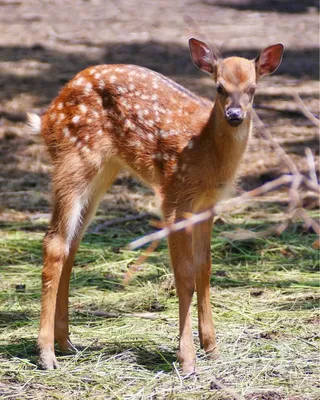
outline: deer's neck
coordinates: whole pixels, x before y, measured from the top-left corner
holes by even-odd
[[[226,180],[234,178],[237,168],[246,148],[252,127],[252,120],[251,113],[248,113],[243,122],[237,127],[231,127],[226,121],[222,111],[216,103],[213,108],[207,124],[202,133],[202,146],[208,149],[206,156],[210,158],[210,162],[214,169],[215,173],[220,176],[219,179]]]

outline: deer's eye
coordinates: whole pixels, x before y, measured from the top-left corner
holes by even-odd
[[[217,93],[220,94],[224,94],[225,92],[225,91],[222,85],[218,85],[217,88]]]

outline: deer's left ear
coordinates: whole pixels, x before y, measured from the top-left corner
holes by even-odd
[[[271,74],[276,71],[280,64],[281,63],[284,50],[284,44],[280,43],[268,47],[261,52],[259,56],[255,60],[255,64],[257,76],[257,80],[258,79],[263,76]]]
[[[205,43],[194,38],[189,39],[189,46],[190,50],[191,58],[196,67],[200,69],[200,70],[209,74],[213,74],[215,70],[215,65],[217,61],[217,57],[214,56],[210,48]]]

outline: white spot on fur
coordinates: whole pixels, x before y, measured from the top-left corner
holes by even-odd
[[[88,146],[83,146],[81,149],[82,151],[86,153],[90,153],[90,150]]]
[[[85,141],[88,141],[89,140],[89,136],[87,133],[84,138]]]
[[[60,102],[57,107],[58,110],[62,110],[64,106],[62,102]]]
[[[134,147],[139,147],[137,148],[141,147],[141,142],[139,141],[132,141],[130,145]]]
[[[84,82],[84,78],[82,77],[80,77],[74,81],[74,85],[77,86],[83,85],[81,84]]]
[[[75,136],[71,136],[70,139],[71,142],[74,143],[78,140],[77,139]]]
[[[131,104],[129,104],[126,100],[122,100],[121,104],[128,110],[132,109],[131,108]]]
[[[117,80],[117,77],[114,75],[113,74],[110,78],[110,82],[113,83]]]
[[[129,90],[133,91],[134,89],[135,91],[135,85],[131,84],[129,86]]]
[[[135,126],[130,120],[126,119],[124,123],[124,127],[130,129],[134,129],[135,127]]]
[[[104,125],[105,127],[105,128],[109,129],[113,128],[113,126],[112,122],[108,120],[109,121],[106,121]],[[99,132],[102,130],[98,131]]]
[[[154,126],[154,121],[152,120],[148,120],[147,122],[146,120],[146,125],[150,127]]]
[[[84,92],[86,95],[87,95],[91,93],[93,86],[91,82],[89,82],[85,85]]]
[[[97,131],[97,135],[100,136],[104,133],[103,132],[101,129]],[[108,120],[108,122],[109,122],[109,121]]]
[[[63,121],[61,120],[65,119],[65,114],[61,113],[59,115],[59,119],[58,117],[59,121]]]
[[[80,116],[79,115],[75,115],[72,119],[72,121],[75,125],[76,124],[79,122],[80,118]]]
[[[87,108],[84,104],[80,104],[79,107],[79,108],[82,113],[86,113],[87,112]]]
[[[51,121],[55,120],[56,116],[56,113],[51,113],[50,115],[50,119]]]
[[[134,107],[137,111],[138,110],[142,107],[138,104],[135,104]]]
[[[120,94],[124,94],[127,93],[127,88],[119,86],[117,89]]]
[[[63,133],[66,138],[68,138],[70,135],[70,130],[66,127],[64,128],[63,129]]]
[[[153,94],[151,97],[152,102],[153,101],[156,101],[158,99],[158,95],[157,94]]]
[[[167,153],[163,153],[163,159],[165,160],[169,160],[170,158],[170,157]]]
[[[94,74],[94,77],[95,79],[99,79],[101,75],[101,73],[98,73],[98,72]]]

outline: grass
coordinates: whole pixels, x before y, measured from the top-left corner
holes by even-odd
[[[212,305],[221,355],[219,361],[208,360],[199,348],[197,333],[196,297],[193,306],[194,336],[197,348],[197,375],[186,379],[180,375],[176,357],[178,338],[178,309],[165,243],[150,257],[128,286],[123,287],[122,280],[128,268],[141,252],[125,250],[125,244],[144,233],[147,225],[145,220],[108,228],[104,235],[87,234],[81,246],[72,276],[70,297],[71,339],[78,349],[76,355],[59,356],[60,370],[42,372],[37,366],[36,342],[40,305],[41,245],[45,224],[30,222],[4,224],[0,239],[0,399],[234,399],[316,399],[320,397],[318,332],[320,316],[317,310],[319,305],[319,253],[311,247],[316,236],[304,232],[297,226],[293,226],[280,236],[232,243],[220,235],[222,231],[235,228],[227,225],[216,226],[213,233]],[[264,220],[245,223],[239,221],[239,227],[264,230],[268,224]],[[91,314],[94,310],[132,314],[115,318],[104,318]],[[133,313],[146,313],[151,312],[160,318],[153,320],[134,317]]]

